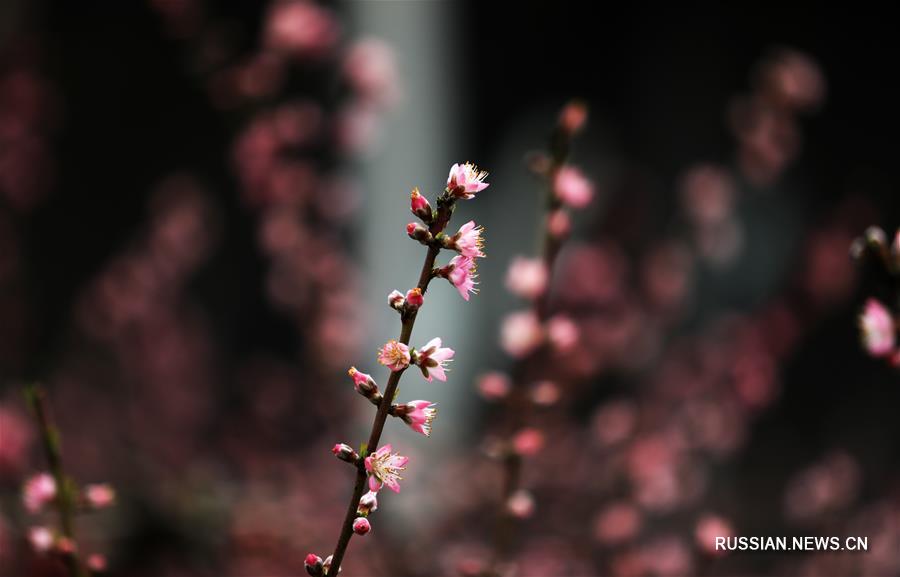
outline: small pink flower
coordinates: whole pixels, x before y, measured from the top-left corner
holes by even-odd
[[[589,204],[593,196],[593,188],[591,183],[577,168],[570,166],[563,166],[557,173],[554,182],[554,188],[557,198],[564,203],[574,208],[584,208]]]
[[[511,383],[509,377],[503,373],[494,371],[496,372],[490,372],[480,376],[477,381],[477,387],[481,395],[488,400],[496,400],[504,398],[509,394],[511,387]]]
[[[355,519],[352,526],[355,534],[360,535],[364,535],[371,531],[371,527],[369,521],[364,517],[359,517]]]
[[[547,218],[547,230],[555,239],[562,239],[568,236],[571,230],[571,219],[565,209],[557,209],[550,214]]]
[[[365,459],[365,469],[370,474],[369,483],[370,491],[376,492],[385,486],[398,493],[400,489],[398,481],[403,480],[399,473],[405,469],[409,458],[392,452],[392,448],[389,444],[383,446]]]
[[[373,491],[369,491],[360,498],[357,510],[357,515],[366,515],[377,510],[378,506],[377,499],[377,493]]]
[[[463,255],[458,255],[452,259],[448,265],[447,270],[446,277],[454,287],[456,287],[461,296],[467,301],[469,300],[469,294],[477,292],[475,278],[477,278],[476,272],[477,268],[474,259]]]
[[[570,350],[577,342],[579,338],[579,330],[577,325],[569,318],[558,314],[549,320],[547,326],[547,333],[549,341],[558,350],[564,352]]]
[[[355,390],[367,398],[378,392],[378,388],[376,382],[371,376],[358,370],[354,367],[351,367],[348,371],[349,376],[353,379]]]
[[[405,297],[405,301],[408,306],[414,309],[420,308],[424,303],[424,297],[422,291],[417,287],[408,291]]]
[[[465,163],[463,164],[454,164],[451,168],[448,176],[447,185],[448,191],[458,198],[467,199],[473,198],[475,194],[483,190],[490,185],[483,180],[487,177],[488,172],[480,171],[473,163]]]
[[[395,340],[391,340],[380,349],[378,357],[378,361],[392,371],[401,371],[408,367],[410,363],[410,355],[408,346]]]
[[[541,344],[543,337],[541,324],[535,314],[530,311],[523,311],[510,314],[504,320],[501,327],[501,344],[504,350],[511,356],[517,358],[523,358],[535,350]]]
[[[895,328],[894,321],[888,309],[877,300],[869,298],[866,303],[863,311],[859,318],[859,323],[863,344],[871,356],[880,357],[889,355],[895,346]]]
[[[416,400],[397,407],[397,415],[413,430],[425,436],[430,436],[432,423],[437,414],[437,410],[434,403],[426,400]]]
[[[52,547],[54,543],[54,537],[52,532],[47,527],[40,526],[30,528],[28,535],[28,539],[32,546],[37,552],[41,553],[49,551]]]
[[[509,291],[518,296],[531,300],[535,299],[543,294],[546,289],[549,275],[546,266],[541,260],[521,257],[517,256],[512,260],[506,276],[506,285]]]
[[[415,362],[420,368],[423,374],[428,381],[432,381],[432,377],[436,378],[441,381],[446,381],[445,364],[453,358],[455,351],[449,348],[442,347],[442,342],[440,338],[436,337],[430,341],[421,349],[416,351],[416,357]]]
[[[545,440],[543,433],[535,428],[525,428],[516,433],[512,442],[514,451],[523,456],[532,456],[536,454],[543,448]]]
[[[485,256],[482,250],[483,244],[483,240],[482,236],[483,231],[483,227],[475,225],[474,221],[470,220],[459,229],[457,233],[450,238],[449,247],[459,252],[464,256],[474,258],[480,258]]]
[[[104,508],[112,505],[115,501],[115,490],[109,485],[110,484],[95,484],[87,485],[84,490],[84,495],[85,499],[90,506],[96,509]]]
[[[30,513],[37,513],[48,503],[52,501],[56,496],[57,490],[55,479],[49,473],[40,473],[27,480],[24,487],[23,496],[23,501],[26,508]]]

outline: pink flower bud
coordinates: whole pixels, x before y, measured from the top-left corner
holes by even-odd
[[[358,535],[364,535],[370,532],[371,528],[370,524],[367,518],[363,517],[358,517],[353,523],[353,531]]]
[[[421,244],[426,244],[434,239],[426,226],[420,223],[411,222],[407,224],[406,230],[409,237],[420,242]]]
[[[52,532],[48,528],[41,526],[30,528],[28,535],[28,539],[35,551],[42,553],[49,551],[52,547],[54,543],[54,537]]]
[[[481,395],[488,400],[498,400],[504,398],[508,395],[511,388],[510,379],[505,374],[498,372],[489,372],[479,377],[477,381],[477,387]]]
[[[559,126],[569,136],[573,135],[581,130],[586,122],[588,113],[586,104],[581,101],[571,101],[561,111],[559,119]]]
[[[354,387],[356,391],[365,397],[371,399],[379,395],[378,387],[374,379],[369,375],[358,370],[354,367],[352,367],[347,371],[354,383]]]
[[[427,199],[419,193],[418,188],[414,188],[411,193],[411,212],[425,223],[427,224],[431,224],[433,217],[433,211]]]
[[[323,574],[329,575],[332,562],[333,555],[328,555],[330,556],[326,557],[323,563]],[[341,566],[338,570],[338,574],[343,570]]]
[[[56,496],[57,491],[55,479],[49,473],[40,473],[27,480],[24,487],[23,496],[23,502],[27,510],[31,513],[36,513],[43,509],[45,505],[53,500]]]
[[[373,491],[369,491],[360,498],[357,510],[357,514],[360,516],[365,516],[376,510],[378,506],[377,501],[377,493]]]
[[[405,297],[405,301],[407,306],[412,310],[416,310],[424,304],[424,297],[421,290],[417,287],[408,291]]]
[[[95,509],[99,509],[111,506],[115,501],[115,490],[108,484],[92,484],[85,487],[84,492],[84,497],[87,503]]]
[[[512,260],[506,276],[506,286],[511,293],[530,300],[534,300],[543,294],[546,289],[549,275],[545,265],[540,259],[531,259],[517,256]]]
[[[331,452],[339,459],[351,463],[356,463],[360,456],[347,444],[340,443],[334,445]]]
[[[569,318],[561,315],[557,315],[549,320],[547,327],[548,338],[551,344],[559,351],[565,352],[571,349],[577,342],[579,338],[579,330],[576,324]]]
[[[101,573],[106,571],[107,567],[107,562],[105,556],[98,554],[92,554],[87,557],[86,563],[88,567],[92,572],[97,573]]]
[[[314,577],[318,577],[323,575],[324,564],[322,559],[318,556],[310,552],[305,558],[304,565],[308,574]]]
[[[869,298],[866,303],[865,307],[858,320],[863,344],[870,355],[876,357],[881,357],[890,355],[894,348],[896,339],[896,329],[894,320],[887,308],[877,300]]]
[[[561,209],[557,209],[550,214],[547,218],[547,231],[556,239],[561,240],[567,237],[571,231],[571,218],[565,210]]]
[[[533,428],[525,428],[516,433],[512,441],[514,451],[520,455],[525,456],[532,456],[538,453],[544,447],[544,436],[542,432]]]
[[[557,172],[554,182],[554,191],[558,199],[565,204],[574,208],[584,208],[589,204],[593,196],[593,186],[580,170],[571,166],[564,166]]]
[[[402,310],[405,303],[405,300],[403,294],[397,290],[393,290],[388,296],[388,303],[391,308],[398,310]]]
[[[510,496],[506,503],[506,507],[509,514],[518,519],[524,519],[529,517],[533,514],[535,505],[533,497],[530,492],[523,490],[518,490]]]

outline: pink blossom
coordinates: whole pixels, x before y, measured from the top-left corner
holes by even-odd
[[[268,46],[276,51],[291,54],[299,57],[308,56],[320,56],[334,45],[338,37],[338,25],[332,13],[311,1],[292,1],[276,2],[268,17],[266,39]]]
[[[432,377],[436,378],[441,381],[446,381],[445,366],[454,356],[455,351],[449,348],[442,347],[442,342],[439,337],[435,337],[420,349],[415,351],[415,362],[420,368],[423,374],[428,381],[432,381]]]
[[[414,188],[411,192],[410,208],[411,212],[425,222],[431,222],[433,217],[433,210],[426,197],[422,196],[419,192],[418,188]]]
[[[554,382],[545,380],[536,384],[531,392],[531,398],[534,403],[541,406],[551,406],[559,400],[561,394],[559,386]]]
[[[57,489],[54,477],[47,473],[40,473],[27,480],[24,487],[23,496],[23,501],[27,510],[32,513],[37,513],[48,503],[56,497]]]
[[[869,298],[866,303],[863,311],[859,318],[859,323],[863,344],[871,356],[880,357],[889,355],[895,346],[895,326],[894,321],[888,309],[877,300]]]
[[[559,124],[563,131],[569,135],[573,135],[581,130],[586,122],[588,113],[586,105],[580,101],[572,101],[565,106],[560,113]]]
[[[364,396],[369,397],[378,391],[377,385],[374,379],[369,375],[358,370],[354,367],[351,367],[348,371],[349,376],[353,379],[355,390]]]
[[[509,291],[516,295],[530,300],[534,300],[543,294],[546,289],[549,275],[545,264],[542,260],[517,256],[512,261],[509,267],[506,278],[506,286]]]
[[[458,255],[451,260],[447,268],[449,269],[445,276],[455,288],[456,287],[461,296],[467,301],[469,300],[469,294],[477,292],[475,278],[478,278],[476,273],[477,267],[473,258],[462,255]]]
[[[437,414],[437,410],[434,403],[426,400],[416,400],[397,407],[397,415],[414,431],[426,436],[430,436],[432,423]]]
[[[475,194],[483,190],[490,185],[483,180],[487,177],[488,173],[484,171],[480,171],[474,164],[468,162],[463,164],[454,164],[451,168],[448,176],[447,185],[447,190],[454,196],[458,198],[467,199],[473,198]]]
[[[506,503],[507,511],[513,516],[519,519],[525,519],[529,517],[533,514],[535,506],[534,499],[530,492],[520,489],[512,494],[508,499]]]
[[[567,211],[562,209],[557,209],[548,215],[546,224],[547,229],[551,236],[557,239],[562,239],[568,236],[571,230],[571,219]]]
[[[398,310],[402,308],[405,303],[405,299],[403,294],[397,290],[393,290],[388,296],[388,302],[389,306]]]
[[[511,383],[509,377],[503,373],[494,371],[496,372],[490,372],[480,376],[477,381],[477,387],[482,396],[489,400],[494,400],[501,399],[507,396],[511,388]]]
[[[639,510],[629,502],[618,502],[610,505],[599,513],[594,522],[594,536],[600,542],[607,545],[613,545],[622,543],[635,537],[640,530],[642,522]]]
[[[556,349],[564,352],[569,350],[575,345],[579,338],[579,330],[577,325],[569,318],[561,315],[557,315],[550,319],[547,324],[547,331],[548,339]]]
[[[482,250],[483,242],[482,234],[483,232],[483,227],[475,225],[474,221],[470,220],[461,227],[456,234],[451,237],[449,247],[459,252],[464,256],[474,258],[479,258],[485,256]]]
[[[414,309],[420,308],[424,303],[424,297],[422,291],[418,287],[414,287],[416,288],[411,289],[406,293],[405,300],[406,305]]]
[[[41,553],[49,551],[53,545],[54,541],[53,533],[46,527],[40,526],[30,528],[28,535],[29,542],[36,551]]]
[[[338,443],[333,446],[332,453],[341,460],[351,463],[356,463],[359,457],[359,455],[349,445],[342,443]]]
[[[323,567],[323,560],[318,556],[310,552],[306,557],[304,563],[306,569],[309,574],[314,575],[321,574]]]
[[[533,428],[524,428],[516,433],[512,440],[513,448],[516,453],[525,456],[532,456],[536,454],[543,448],[545,440],[544,435],[540,430]]]
[[[388,443],[366,458],[364,463],[366,470],[370,475],[369,484],[370,491],[377,492],[385,485],[398,494],[400,489],[398,481],[403,480],[399,473],[404,470],[409,458],[392,452],[392,446]]]
[[[358,535],[364,535],[371,531],[371,527],[369,521],[364,517],[357,517],[353,523],[352,527],[354,532]]]
[[[382,40],[374,38],[367,38],[359,41],[349,49],[344,65],[344,71],[350,82],[359,94],[366,99],[380,105],[389,105],[396,99],[398,91],[398,82],[395,58],[391,47]]]
[[[504,350],[511,356],[517,358],[525,357],[533,351],[541,344],[543,337],[541,325],[535,314],[529,310],[510,314],[504,320],[501,327],[501,344]]]
[[[366,515],[377,510],[378,506],[377,499],[377,493],[373,491],[369,491],[360,498],[357,510],[357,515]]]
[[[116,495],[114,489],[108,484],[95,484],[87,485],[84,490],[84,496],[88,504],[92,507],[96,509],[104,508],[112,505],[115,501]]]
[[[699,548],[706,553],[712,555],[720,555],[725,552],[717,549],[715,544],[717,537],[724,537],[726,538],[734,536],[734,532],[729,522],[721,517],[714,515],[707,515],[699,520],[695,529],[695,539]]]
[[[32,441],[33,434],[28,422],[18,411],[0,405],[0,423],[2,423],[2,443],[0,443],[0,476],[6,471],[14,472],[23,467],[29,447]]]
[[[395,340],[391,340],[382,347],[379,352],[378,361],[392,371],[401,371],[408,367],[410,363],[410,355],[408,346]]]
[[[102,573],[106,571],[107,567],[107,563],[106,558],[102,555],[94,553],[88,556],[86,563],[88,567],[92,572],[97,573]]]
[[[560,201],[574,208],[584,208],[589,204],[593,196],[593,187],[591,183],[583,174],[579,169],[571,166],[563,166],[557,173],[554,180],[554,190],[557,197]]]

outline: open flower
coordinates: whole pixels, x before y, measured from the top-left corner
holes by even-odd
[[[377,451],[365,458],[365,468],[369,475],[369,489],[375,493],[385,486],[398,493],[400,489],[398,481],[403,480],[399,473],[405,469],[408,458],[392,452],[392,445],[388,444],[381,447]]]
[[[864,309],[859,318],[859,323],[863,344],[870,355],[877,357],[889,355],[895,346],[895,327],[893,318],[887,308],[877,300],[869,298],[866,303]]]
[[[49,473],[40,473],[27,480],[24,487],[23,496],[23,501],[26,508],[30,513],[37,513],[48,503],[53,500],[56,496],[57,489],[55,479]]]
[[[398,405],[395,409],[396,415],[404,421],[414,431],[430,437],[432,422],[438,412],[434,403],[426,400],[416,400],[408,402],[404,405]]]
[[[378,361],[392,371],[401,371],[410,365],[410,355],[408,346],[395,340],[390,340],[379,350]]]
[[[490,185],[483,180],[487,177],[488,173],[480,170],[472,163],[465,163],[463,164],[454,164],[450,170],[447,182],[447,190],[454,196],[458,198],[467,199],[473,198],[475,194],[483,190]]]
[[[464,300],[468,301],[470,293],[477,293],[475,278],[477,278],[476,272],[477,268],[473,258],[462,255],[458,255],[452,259],[446,268],[444,274],[449,281],[458,291]]]
[[[542,260],[517,256],[511,261],[506,278],[506,285],[510,292],[527,299],[534,300],[545,292],[548,282],[549,276],[547,268]]]
[[[482,235],[484,227],[478,226],[471,220],[458,229],[460,230],[450,238],[447,247],[457,251],[464,256],[474,258],[479,258],[485,256],[482,250],[483,244],[483,240]]]
[[[446,382],[445,365],[455,354],[454,350],[441,347],[442,343],[441,338],[437,337],[430,341],[422,348],[415,351],[415,362],[419,367],[427,380],[431,381],[433,377]]]

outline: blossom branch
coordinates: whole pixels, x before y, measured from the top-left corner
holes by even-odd
[[[400,313],[401,325],[399,338],[384,345],[377,359],[391,371],[384,393],[380,392],[374,378],[351,367],[349,372],[357,391],[378,407],[367,442],[358,455],[349,445],[337,444],[332,450],[337,457],[354,465],[356,472],[354,488],[333,554],[324,560],[310,552],[304,563],[308,573],[313,576],[336,575],[339,571],[353,534],[363,535],[372,530],[367,517],[377,508],[377,493],[384,485],[399,493],[400,474],[409,459],[391,452],[390,444],[378,448],[388,415],[400,418],[414,431],[429,437],[436,411],[432,402],[421,400],[400,404],[394,403],[400,380],[411,364],[418,366],[426,380],[446,380],[445,365],[454,355],[454,350],[442,346],[441,338],[435,338],[419,349],[409,347],[416,318],[432,278],[446,278],[467,301],[474,288],[475,271],[474,259],[483,255],[480,249],[482,229],[469,222],[451,237],[445,233],[458,200],[471,198],[489,185],[483,181],[487,174],[479,171],[471,164],[455,164],[451,169],[444,192],[437,199],[437,208],[433,209],[416,188],[411,193],[411,211],[423,222],[408,224],[407,235],[426,246],[427,250],[417,285],[404,294],[394,290],[388,297],[388,304]],[[436,268],[437,257],[443,249],[454,250],[460,253],[444,267]]]

